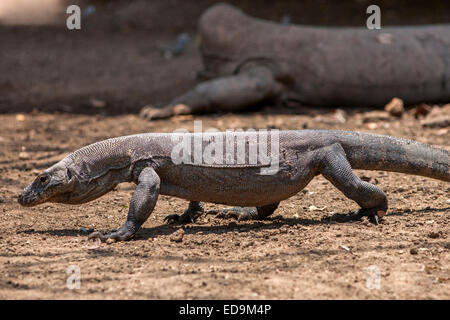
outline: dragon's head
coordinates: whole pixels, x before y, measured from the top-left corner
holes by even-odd
[[[70,193],[73,180],[71,172],[67,167],[62,161],[45,170],[36,177],[33,182],[26,187],[19,196],[18,201],[22,206],[34,206],[46,202],[64,202],[62,201],[57,201],[64,198],[66,194]]]
[[[45,170],[36,177],[32,183],[25,187],[19,196],[18,201],[22,206],[34,206],[46,202],[70,204],[81,204],[95,199],[114,189],[116,185],[120,182],[120,178],[114,177],[114,171],[108,171],[95,179],[91,179],[89,174],[84,171],[89,171],[89,165],[80,160],[77,161],[77,165],[75,165],[71,157],[69,156]]]

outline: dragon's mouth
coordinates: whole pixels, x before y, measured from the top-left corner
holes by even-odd
[[[31,207],[42,203],[44,202],[44,200],[36,195],[35,194],[29,195],[20,194],[18,198],[18,203],[23,206],[27,207]]]

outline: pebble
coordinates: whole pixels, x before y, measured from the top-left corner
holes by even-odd
[[[411,248],[410,250],[410,254],[415,255],[419,254],[418,253],[418,249],[416,248]]]
[[[428,115],[431,112],[432,108],[430,105],[422,103],[422,104],[417,105],[412,111],[413,114],[415,118],[424,117]]]
[[[405,110],[404,109],[404,105],[403,100],[402,100],[398,98],[393,98],[385,107],[385,111],[386,111],[393,116],[397,117],[401,117],[403,114]]]
[[[19,153],[19,159],[24,160],[29,159],[30,157],[28,153],[23,151]]]
[[[439,232],[430,232],[428,235],[429,238],[435,239],[440,237],[440,236]]]
[[[183,229],[179,229],[171,235],[170,240],[170,241],[179,243],[182,242],[183,238],[185,233]]]

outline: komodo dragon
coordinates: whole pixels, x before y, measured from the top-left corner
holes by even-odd
[[[18,199],[22,206],[33,206],[46,202],[81,204],[95,199],[114,189],[120,182],[133,182],[138,184],[130,202],[127,220],[119,229],[108,232],[95,232],[89,236],[104,239],[126,240],[132,238],[154,209],[159,193],[190,200],[189,208],[181,216],[169,215],[165,219],[186,222],[194,220],[203,210],[201,201],[244,207],[224,209],[226,217],[230,213],[241,220],[254,219],[263,219],[274,212],[280,201],[287,199],[300,191],[317,175],[321,174],[346,196],[362,206],[358,213],[376,220],[387,212],[388,204],[386,195],[376,186],[360,179],[351,169],[385,170],[425,176],[450,182],[450,152],[445,150],[411,140],[374,134],[343,131],[312,130],[278,131],[277,141],[274,132],[221,132],[212,137],[206,138],[200,133],[187,133],[183,135],[175,133],[150,133],[119,137],[98,142],[79,149],[38,175],[34,181],[23,190]],[[228,141],[221,148],[229,148],[211,164],[191,160],[196,154],[187,152],[187,161],[180,162],[173,152],[181,142],[176,141],[181,136],[192,142],[195,150],[197,141],[204,151],[202,157],[213,143],[217,145],[220,139]],[[261,161],[259,153],[256,162],[250,160],[257,145],[264,155],[266,146],[274,156],[270,163]],[[277,170],[261,171],[270,167],[277,162]],[[239,149],[238,141],[245,141],[243,149]],[[210,153],[220,155],[220,148]],[[246,161],[237,162],[238,157]]]
[[[169,117],[173,115],[203,112],[227,112],[240,110],[264,101],[297,102],[314,106],[341,106],[372,107],[383,106],[394,97],[399,97],[409,104],[424,102],[446,102],[450,100],[450,25],[384,27],[380,30],[370,30],[364,27],[329,28],[279,24],[250,17],[230,5],[217,4],[205,12],[199,20],[199,31],[201,38],[201,51],[204,67],[209,80],[198,84],[195,88],[174,99],[162,108],[150,105],[141,109],[141,116],[149,120]]]

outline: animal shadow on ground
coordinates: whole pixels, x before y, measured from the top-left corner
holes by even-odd
[[[292,226],[297,225],[306,226],[335,223],[347,223],[360,222],[367,217],[354,213],[336,213],[331,216],[320,219],[321,220],[298,218],[288,218],[280,216],[269,218],[273,223],[266,223],[259,221],[249,221],[245,223],[241,223],[237,224],[234,220],[227,224],[221,225],[215,225],[187,224],[185,230],[185,234],[196,234],[202,232],[202,234],[221,234],[238,231],[239,232],[246,232],[250,230],[257,230],[262,231],[278,229],[285,225]],[[164,224],[154,227],[141,229],[134,238],[136,240],[146,240],[160,236],[167,235],[171,235],[184,225],[178,224]],[[17,234],[38,234],[62,237],[69,237],[86,236],[95,230],[87,229],[82,228],[78,229],[37,230],[36,230],[34,228],[18,231]],[[433,211],[438,212],[445,212],[450,210],[450,206],[445,208],[429,208],[417,210],[413,210],[407,209],[403,211],[396,211],[388,213],[387,216],[398,216],[419,214]]]

